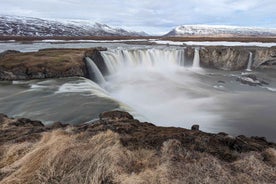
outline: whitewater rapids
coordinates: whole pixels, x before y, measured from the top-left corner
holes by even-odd
[[[95,82],[88,79],[76,77],[70,78],[7,82],[0,82],[0,111],[12,117],[24,117],[41,120],[46,124],[50,124],[56,121],[75,124],[77,123],[90,122],[98,118],[99,113],[116,109],[128,111],[141,121],[148,121],[161,126],[172,126],[189,128],[194,124],[199,124],[201,130],[209,132],[226,132],[232,135],[251,135],[264,136],[271,140],[276,140],[275,114],[276,104],[275,98],[276,80],[275,71],[249,71],[254,75],[269,82],[268,86],[251,86],[242,84],[235,80],[245,71],[233,72],[200,68],[200,57],[198,52],[195,48],[195,58],[185,58],[185,48],[167,47],[162,48],[123,48],[111,49],[101,52],[108,73],[104,76],[92,60],[88,58],[85,59],[90,63],[89,68],[91,77]]]

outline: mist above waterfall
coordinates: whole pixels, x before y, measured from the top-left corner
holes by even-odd
[[[253,130],[257,135],[260,130],[259,123],[256,121],[260,118],[256,113],[257,111],[266,115],[267,124],[271,124],[274,120],[273,113],[267,113],[265,106],[267,106],[272,94],[268,88],[253,88],[236,82],[236,76],[241,75],[236,72],[230,72],[226,75],[223,71],[200,69],[200,61],[199,48],[194,50],[194,58],[191,60],[185,60],[185,49],[182,48],[176,49],[165,48],[161,49],[152,48],[150,49],[115,49],[101,52],[109,74],[105,76],[106,82],[100,85],[108,92],[111,97],[128,106],[127,110],[133,113],[138,119],[155,123],[162,126],[179,126],[188,128],[195,123],[200,125],[202,130],[214,132],[222,131],[228,125],[228,132],[240,133],[246,133],[235,126],[237,122],[246,129],[250,128],[254,124],[255,127],[259,127],[257,131]],[[267,94],[265,99],[256,99],[255,92]],[[246,111],[242,108],[245,104],[251,107]],[[249,65],[252,65],[252,55],[249,55]],[[265,129],[266,134],[271,134],[272,129]],[[270,109],[275,109],[274,105],[270,104]],[[242,99],[247,99],[246,103]],[[265,103],[260,103],[266,101]]]
[[[170,126],[181,126],[188,127],[195,123],[200,122],[208,126],[219,119],[218,115],[209,113],[212,107],[216,107],[216,101],[206,89],[206,85],[200,81],[202,74],[195,73],[192,68],[188,68],[184,67],[185,62],[184,55],[184,49],[142,49],[138,50],[111,50],[101,52],[108,69],[110,75],[106,76],[107,81],[103,86],[110,94],[114,98],[128,105],[141,115],[142,119],[158,123],[159,125]],[[200,62],[196,58],[195,62]],[[195,66],[199,67],[198,63]],[[196,55],[198,58],[198,51]]]
[[[79,77],[28,81],[0,82],[0,111],[14,117],[24,117],[41,120],[47,124],[57,121],[68,123],[91,122],[98,118],[98,113],[118,109],[130,112],[136,118],[142,121],[148,121],[157,125],[189,128],[194,124],[199,124],[201,130],[211,132],[225,132],[235,135],[239,134],[265,136],[271,140],[276,140],[275,133],[275,115],[276,103],[275,99],[276,79],[275,71],[271,70],[251,71],[250,75],[256,75],[257,79],[267,81],[270,85],[256,86],[251,86],[241,83],[236,79],[245,76],[240,72],[226,71],[193,67],[205,62],[202,53],[195,50],[189,50],[182,47],[148,46],[132,46],[120,47],[112,45],[107,51],[100,51],[106,68],[104,72],[101,72],[99,62],[86,58],[86,64],[91,80]],[[250,53],[248,53],[248,67],[250,65]],[[10,91],[16,92],[12,95]]]

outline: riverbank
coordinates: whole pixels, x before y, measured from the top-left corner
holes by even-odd
[[[86,65],[84,60],[87,55],[92,57],[97,56],[99,51],[105,49],[101,48],[73,49],[66,49],[60,48],[58,49],[43,49],[36,52],[32,52],[22,53],[18,51],[10,50],[0,53],[0,80],[21,80],[40,79],[51,78],[70,77],[75,76],[84,77],[88,77],[88,73]]]
[[[27,119],[13,119],[1,114],[0,119],[1,130],[0,145],[0,175],[1,183],[111,183],[201,183],[273,183],[276,177],[275,173],[276,159],[276,145],[260,137],[247,137],[243,136],[233,137],[225,133],[213,134],[203,132],[194,125],[191,130],[182,128],[166,127],[159,127],[147,122],[140,122],[127,113],[119,111],[101,113],[98,120],[91,124],[67,125],[58,122],[46,127],[40,122]]]
[[[0,41],[11,41],[9,40],[20,41],[30,42],[34,41],[51,40],[62,40],[66,41],[75,40],[110,40],[110,41],[117,40],[127,40],[136,39],[134,40],[145,39],[165,40],[174,41],[222,41],[235,42],[233,41],[242,42],[261,42],[265,43],[272,42],[276,42],[276,37],[270,36],[257,37],[255,36],[193,36],[177,37],[173,37],[151,36],[88,36],[80,37],[82,36],[76,37],[63,36],[49,37],[29,37],[23,36],[25,37],[19,36],[0,36]]]

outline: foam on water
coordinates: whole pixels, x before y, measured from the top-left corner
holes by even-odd
[[[96,83],[92,82],[94,81],[84,80],[80,80],[77,82],[68,82],[61,85],[55,93],[55,94],[66,93],[88,93],[92,95],[96,95],[100,97],[104,97],[109,98],[108,93]]]
[[[151,121],[164,126],[177,126],[188,127],[197,122],[201,122],[203,129],[219,119],[220,115],[209,113],[209,110],[216,106],[216,99],[211,96],[207,89],[201,87],[201,82],[196,79],[202,76],[202,72],[197,73],[190,69],[183,67],[184,63],[184,50],[170,50],[146,49],[144,50],[112,50],[101,52],[110,73],[104,86],[112,97],[128,105],[133,108],[135,112],[144,116],[143,120]],[[195,68],[199,68],[199,61],[197,59]],[[197,52],[198,59],[199,52]]]

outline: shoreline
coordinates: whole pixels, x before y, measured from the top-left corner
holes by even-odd
[[[70,124],[59,122],[55,122],[49,125],[44,125],[40,120],[33,120],[26,118],[16,118],[10,117],[0,112],[0,119],[1,127],[0,131],[7,129],[16,130],[22,128],[30,129],[30,132],[25,133],[23,132],[19,132],[11,139],[9,139],[9,135],[14,133],[11,131],[3,132],[8,134],[0,139],[0,145],[14,140],[23,141],[28,140],[28,136],[32,137],[35,134],[43,132],[52,131],[56,129],[71,129],[74,133],[78,133],[89,130],[97,134],[100,132],[110,130],[120,134],[129,134],[136,137],[135,131],[145,131],[144,139],[154,139],[155,143],[146,141],[147,146],[160,149],[163,135],[167,140],[173,137],[180,140],[186,136],[195,136],[212,137],[215,139],[221,139],[217,144],[211,145],[215,147],[225,146],[234,151],[242,152],[255,151],[261,151],[268,148],[276,148],[276,143],[272,141],[267,141],[265,137],[253,136],[246,136],[242,135],[234,136],[228,134],[224,132],[214,133],[205,132],[200,130],[200,126],[196,124],[189,129],[180,127],[168,126],[158,126],[149,122],[142,122],[136,119],[128,112],[117,110],[113,111],[107,111],[99,114],[99,119],[89,123]],[[221,155],[214,154],[214,156],[226,161],[233,161],[237,158],[233,155],[233,158],[226,158]],[[135,140],[136,144],[131,146],[142,146],[144,140]],[[150,133],[156,132],[156,136],[161,136],[161,141],[153,134],[149,136]],[[134,140],[128,137],[129,141]],[[39,127],[38,131],[34,130]],[[213,150],[209,152],[213,154]]]
[[[169,183],[172,179],[176,182],[187,182],[196,181],[200,183],[207,180],[221,183],[228,182],[273,183],[275,178],[276,154],[276,144],[267,142],[264,138],[256,137],[249,138],[244,136],[232,137],[225,133],[211,134],[200,131],[195,124],[191,130],[182,128],[168,127],[159,127],[147,122],[140,122],[132,117],[129,113],[120,111],[109,111],[99,115],[99,120],[91,124],[83,124],[75,126],[67,125],[57,122],[47,128],[39,121],[33,121],[25,118],[15,119],[0,114],[0,155],[0,179],[2,183],[39,183],[43,182],[72,183],[78,181],[82,183],[87,180],[87,173],[89,173],[89,180],[93,183],[124,183],[126,178],[133,183],[140,181],[153,183],[160,182]],[[165,176],[161,178],[160,173]],[[214,174],[223,171],[221,174]]]
[[[63,36],[47,37],[33,37],[13,36],[0,36],[0,41],[7,41],[11,40],[18,41],[25,41],[27,42],[47,40],[62,40],[66,41],[75,40],[97,40],[95,41],[107,40],[111,41],[118,40],[129,40],[136,39],[134,40],[143,39],[148,39],[146,40],[154,39],[158,40],[177,41],[209,41],[220,41],[241,42],[261,42],[265,43],[272,42],[276,42],[276,36],[265,36],[261,37],[251,36],[186,36],[176,37],[154,36],[96,36],[74,37]]]

